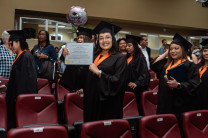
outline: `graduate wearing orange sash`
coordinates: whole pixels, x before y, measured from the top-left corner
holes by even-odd
[[[127,86],[126,91],[129,91],[134,92],[135,95],[137,100],[137,104],[139,111],[140,115],[142,115],[141,98],[141,93],[148,90],[148,87],[150,79],[149,72],[148,70],[146,61],[144,56],[141,50],[138,46],[139,37],[137,36],[130,35],[126,35],[126,39],[127,47],[126,46],[127,54],[127,76],[126,78],[127,82]]]
[[[207,111],[208,107],[208,39],[206,39],[201,43],[202,47],[202,59],[200,63],[198,64],[199,66],[200,81],[200,85],[198,89],[199,97],[200,108],[202,109],[206,109]]]
[[[110,119],[122,118],[123,114],[123,98],[125,90],[125,73],[127,64],[126,63],[126,59],[123,55],[118,52],[114,35],[119,32],[121,28],[115,25],[103,21],[95,27],[94,32],[98,35],[98,39],[97,46],[98,50],[95,55],[94,63],[90,65],[89,69],[90,71],[88,75],[88,79],[86,87],[84,90],[84,122],[92,121]]]
[[[191,48],[192,44],[185,39],[180,35],[176,33],[171,44],[169,48],[169,51],[158,57],[153,64],[155,63],[154,68],[158,67],[161,71],[162,75],[159,82],[158,99],[157,115],[158,114],[175,114],[178,120],[179,124],[179,129],[180,127],[182,138],[184,135],[182,134],[184,134],[182,130],[182,113],[189,111],[195,110],[199,109],[198,106],[199,103],[197,101],[198,97],[197,93],[197,89],[200,83],[199,71],[197,65],[196,65],[188,60],[187,59],[187,53],[190,48]],[[186,75],[187,81],[183,82],[178,82],[175,78],[171,77],[167,79],[168,70],[178,66],[178,65],[183,64],[186,70]],[[165,66],[158,65],[159,61],[163,60],[166,56],[165,54],[168,54],[168,60]]]
[[[11,49],[12,49],[13,53],[16,53],[17,55],[15,59],[11,68],[10,76],[8,84],[6,85],[7,89],[6,93],[7,113],[7,119],[8,129],[15,128],[16,126],[15,115],[15,111],[16,99],[19,94],[30,94],[37,93],[37,75],[36,64],[33,55],[30,53],[28,45],[26,41],[26,35],[24,31],[7,31],[10,35],[9,41]]]

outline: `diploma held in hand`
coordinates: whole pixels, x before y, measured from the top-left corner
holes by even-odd
[[[172,80],[170,78],[170,76],[174,78],[177,82],[183,82],[187,81],[186,69],[184,63],[181,64],[173,68],[168,70],[168,74],[167,75],[168,79]]]
[[[70,52],[70,54],[68,55],[66,55],[65,60],[65,64],[68,65],[91,65],[89,64],[93,63],[93,51],[94,43],[68,43],[67,42],[66,47]]]

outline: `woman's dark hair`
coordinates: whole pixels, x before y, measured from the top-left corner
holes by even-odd
[[[44,30],[41,30],[41,31],[40,30],[38,34],[39,36],[42,31],[44,31],[46,34],[46,45],[49,45],[50,43],[49,35],[48,31]],[[38,35],[38,44],[39,45],[40,44],[39,37]]]
[[[135,58],[140,55],[144,55],[143,54],[141,50],[138,46],[138,43],[136,41],[132,41],[134,42],[130,42],[132,43],[134,48],[134,52],[133,57]],[[127,54],[127,58],[131,56],[128,52]]]
[[[110,50],[109,49],[109,53],[113,54],[113,55],[117,53],[118,53],[118,47],[116,43],[116,40],[115,35],[114,37],[111,33],[112,39],[112,46]],[[95,54],[98,55],[102,50],[102,49],[99,44],[99,34],[98,37],[96,45],[97,50],[96,50]]]
[[[87,43],[92,42],[90,38],[88,36],[84,35],[83,34],[84,42],[85,43]]]
[[[23,40],[19,38],[13,38],[12,40],[8,39],[10,40],[8,41],[12,41],[12,47],[13,45],[14,40],[15,42],[19,42],[20,44],[21,51],[22,50],[29,50],[29,47],[27,42],[25,41],[27,40]]]
[[[124,38],[120,38],[117,40],[117,44],[119,47],[119,44],[123,39],[126,43],[126,39]]]

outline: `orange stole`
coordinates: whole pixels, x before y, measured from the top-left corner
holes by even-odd
[[[101,58],[100,59],[101,54],[101,52],[97,57],[94,62],[95,65],[97,66],[110,56],[111,54],[108,53],[106,54]]]
[[[168,70],[177,66],[183,62],[187,61],[185,60],[187,59],[181,59],[183,60],[179,60],[173,65],[172,66],[173,61],[172,60],[166,69],[166,75],[168,72]]]

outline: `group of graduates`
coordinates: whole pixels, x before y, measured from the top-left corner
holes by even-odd
[[[123,114],[123,99],[125,91],[132,91],[136,95],[138,108],[141,113],[141,100],[140,100],[142,92],[148,90],[150,78],[149,72],[145,58],[141,50],[138,46],[140,40],[139,36],[127,35],[125,40],[127,53],[125,55],[119,52],[115,36],[121,29],[121,27],[107,22],[101,21],[95,28],[93,31],[97,36],[97,41],[95,42],[94,55],[94,59],[92,64],[88,66],[74,65],[67,65],[65,70],[60,80],[60,84],[68,89],[72,92],[75,92],[79,95],[84,94],[84,121],[86,122],[100,120],[122,118]],[[206,39],[202,44],[202,61],[198,64],[188,61],[187,54],[192,45],[180,35],[176,33],[167,51],[161,55],[152,60],[150,67],[157,75],[159,80],[158,101],[157,114],[175,114],[180,123],[182,113],[188,111],[202,109],[208,109],[208,69],[208,42]],[[7,87],[6,95],[8,110],[8,124],[9,128],[15,127],[15,105],[16,99],[19,94],[33,93],[37,93],[37,76],[34,58],[30,53],[24,35],[21,31],[12,31],[9,41],[14,50],[13,50],[17,55],[12,66],[11,72],[11,76],[7,85],[1,87]],[[186,81],[182,82],[178,82],[175,78],[171,77],[167,80],[168,71],[173,68],[178,66],[184,64],[186,72]],[[79,26],[77,35],[79,43],[91,43],[92,34],[92,30]],[[65,56],[71,52],[64,48],[61,58],[64,61]]]

